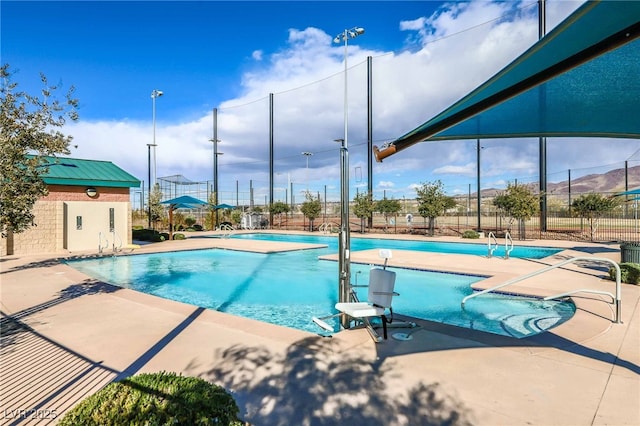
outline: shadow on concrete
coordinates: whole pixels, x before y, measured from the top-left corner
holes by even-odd
[[[94,361],[71,349],[41,334],[14,316],[7,316],[1,310],[0,357],[2,361],[2,374],[0,380],[4,418],[0,419],[0,424],[14,426],[32,419],[24,411],[42,413],[56,413],[52,417],[43,419],[41,423],[49,423],[62,416],[64,412],[86,397],[96,392],[111,382],[122,380],[135,374],[148,362],[196,319],[203,312],[204,308],[197,309],[129,365],[121,371],[103,365],[102,361]],[[72,294],[72,298],[91,293],[72,285],[64,294]],[[32,313],[45,308],[44,305],[23,311]],[[99,292],[97,286],[94,293]]]
[[[640,366],[621,358],[616,354],[592,349],[576,342],[554,334],[552,330],[521,339],[448,325],[440,323],[398,315],[398,319],[414,322],[419,326],[413,330],[407,329],[401,331],[416,337],[414,339],[404,342],[394,342],[394,344],[378,344],[376,347],[379,360],[399,355],[436,351],[462,349],[476,347],[515,347],[538,348],[553,348],[609,364],[618,366],[640,375]],[[614,326],[625,326],[615,324]]]
[[[576,247],[572,247],[571,249],[573,250],[582,252],[590,254],[607,253],[620,253],[620,248],[612,248],[599,246],[597,247],[582,246],[578,246]]]
[[[2,333],[0,339],[0,356],[2,360],[2,375],[0,375],[0,388],[2,392],[3,417],[0,424],[12,426],[32,421],[32,413],[38,413],[39,424],[54,423],[66,408],[110,382],[119,372],[102,364],[102,361],[94,361],[39,333],[24,323],[11,317],[3,317],[2,322]]]
[[[122,288],[92,279],[86,279],[81,283],[71,285],[59,291],[55,298],[11,314],[0,311],[3,317],[0,320],[0,327],[4,330],[4,323],[8,320],[19,320],[57,305],[84,295],[90,295],[102,293],[112,293]]]
[[[95,254],[90,254],[59,257],[51,258],[18,265],[13,267],[3,268],[0,272],[0,274],[5,274],[13,272],[35,268],[44,268],[64,264],[68,261],[100,258],[107,257],[113,257],[113,254],[107,253],[101,254],[97,253]],[[19,259],[17,258],[2,258],[0,261],[5,262]]]
[[[236,345],[218,352],[215,359],[219,360],[199,377],[221,385],[233,393],[245,420],[257,425],[332,425],[336,424],[382,426],[397,424],[426,425],[468,425],[473,424],[463,402],[450,395],[437,383],[421,383],[410,385],[400,394],[390,395],[389,383],[394,380],[393,361],[382,362],[383,358],[370,362],[363,360],[361,355],[347,350],[337,353],[331,339],[319,337],[309,337],[290,346],[284,355],[277,355],[263,347]]]

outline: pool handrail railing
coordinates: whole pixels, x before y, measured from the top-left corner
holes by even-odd
[[[510,280],[490,288],[476,292],[463,298],[460,304],[464,310],[465,303],[472,298],[488,293],[541,274],[568,264],[579,261],[604,262],[612,264],[616,271],[616,292],[615,297],[612,293],[597,290],[587,289],[580,289],[545,297],[544,300],[549,300],[561,298],[579,292],[607,295],[611,297],[614,305],[615,303],[615,323],[621,324],[621,272],[618,263],[610,259],[597,257],[573,257],[522,276]]]
[[[497,240],[494,233],[493,232],[489,232],[487,239],[488,239],[487,244],[487,258],[491,258],[498,245]]]
[[[506,231],[505,236],[505,254],[504,259],[509,259],[511,251],[514,249],[513,239],[512,238],[509,231]]]

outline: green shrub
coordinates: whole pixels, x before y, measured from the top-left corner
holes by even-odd
[[[186,236],[184,234],[180,233],[176,233],[173,235],[173,239],[176,240],[185,240],[186,238]]]
[[[161,238],[161,234],[157,231],[149,229],[132,229],[132,238],[135,240],[143,241],[147,241],[158,242],[165,240]]]
[[[478,239],[480,236],[481,235],[477,232],[473,230],[467,230],[462,234],[462,238],[474,239]]]
[[[135,225],[131,227],[133,228],[131,229],[136,230],[141,230],[145,228],[141,225]]]
[[[58,424],[62,426],[79,425],[212,425],[243,425],[238,417],[239,409],[234,399],[224,388],[195,377],[187,377],[167,372],[140,374],[121,381],[112,383],[84,400],[65,415]]]
[[[620,263],[619,265],[621,272],[621,282],[625,283],[634,284],[640,284],[640,264],[634,263]],[[615,280],[616,276],[616,271],[614,267],[609,268],[609,275],[612,280]]]
[[[196,231],[201,231],[203,230],[203,226],[199,224],[195,224],[194,226],[193,224],[193,229]]]
[[[164,232],[159,234],[161,238],[160,242],[161,241],[169,240],[169,233]]]
[[[187,227],[194,227],[192,226],[196,223],[196,219],[194,217],[188,216],[190,217],[186,217],[185,220],[184,220]]]

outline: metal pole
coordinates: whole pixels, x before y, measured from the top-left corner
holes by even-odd
[[[302,152],[302,155],[306,157],[306,178],[305,176],[306,182],[306,190],[308,193],[309,189],[309,157],[313,155],[313,154],[314,153],[305,151],[306,152]]]
[[[477,139],[476,147],[477,155],[477,231],[480,232],[481,230],[481,186],[480,175],[481,177],[480,166],[481,162],[480,157],[480,152],[481,148],[479,139]]]
[[[148,229],[151,229],[151,201],[150,197],[151,193],[151,148],[152,144],[147,144],[148,150],[148,204]]]
[[[367,96],[368,116],[367,120],[368,122],[368,155],[367,159],[368,163],[368,195],[371,200],[373,196],[373,126],[372,122],[373,120],[373,114],[372,110],[373,106],[372,89],[373,91],[372,66],[372,57],[368,55],[367,60],[368,90]],[[368,219],[368,226],[370,230],[373,226],[373,215],[371,214]]]
[[[340,157],[341,185],[341,223],[339,235],[339,302],[350,302],[350,246],[349,223],[349,198],[348,194],[349,190],[348,157],[348,67],[347,63],[348,59],[348,31],[345,29],[343,33],[344,51],[344,136],[341,140]],[[349,318],[345,315],[341,315],[341,326],[346,329],[350,327],[350,323]]]
[[[546,137],[541,137],[539,140],[539,174],[540,210],[540,232],[546,232],[547,228],[547,142]],[[538,26],[539,39],[542,39],[546,34],[546,0],[538,0],[539,13],[538,14],[539,21]],[[539,108],[544,108],[546,105],[546,93],[541,85],[539,95]],[[544,117],[541,113],[540,117]]]
[[[568,169],[568,204],[569,214],[571,214],[571,203],[572,205],[571,196],[571,171],[572,170]]]
[[[269,142],[270,146],[269,161],[269,203],[267,207],[269,210],[269,225],[271,228],[273,221],[273,214],[271,210],[271,206],[274,201],[274,94],[270,92],[269,99]]]
[[[324,185],[324,211],[323,222],[326,222],[327,204],[327,185]]]
[[[628,161],[624,161],[624,184],[625,192],[629,191],[628,167]],[[629,195],[625,193],[625,198],[624,215],[625,219],[627,218],[628,214],[628,209],[629,205],[628,201],[629,199]]]
[[[157,182],[156,156],[156,98],[162,96],[163,92],[159,90],[155,89],[151,92],[152,104],[152,111],[153,133],[153,148],[154,146],[153,153],[153,184],[155,185]]]
[[[152,105],[153,137],[153,179],[154,185],[157,181],[156,157],[156,113],[155,104],[156,96],[152,96]]]
[[[217,108],[213,108],[213,133],[214,155],[214,199],[216,204],[220,204],[218,197],[218,143],[219,141],[217,135]],[[215,208],[215,222],[213,225],[214,230],[219,222],[219,210]]]

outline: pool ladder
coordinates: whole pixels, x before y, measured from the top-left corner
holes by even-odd
[[[98,235],[99,240],[98,251],[100,254],[104,252],[103,251],[104,249],[109,247],[109,241],[106,237],[102,232],[99,232],[99,237]],[[104,241],[104,246],[103,244]]]
[[[494,233],[489,231],[488,238],[487,247],[488,251],[487,253],[487,257],[491,258],[498,246],[498,243]],[[509,260],[510,254],[514,247],[513,241],[511,237],[509,232],[507,231],[505,235],[505,254],[504,258]]]
[[[318,230],[324,234],[331,234],[338,231],[339,225],[336,224],[332,222],[326,222],[321,224],[318,228]]]
[[[218,228],[220,231],[224,231],[222,235],[222,238],[229,238],[232,233],[234,230],[235,229],[231,226],[227,224],[223,224]]]
[[[617,262],[606,258],[592,257],[574,257],[546,267],[522,276],[512,279],[488,289],[476,292],[463,298],[461,304],[463,309],[467,301],[475,297],[488,293],[541,274],[568,264],[580,261],[595,262],[602,262],[612,264],[616,271],[616,292],[615,296],[609,292],[589,289],[581,289],[565,292],[543,298],[546,301],[556,299],[560,299],[576,293],[589,293],[609,296],[612,299],[611,304],[615,305],[615,323],[621,324],[621,273],[620,268]]]

